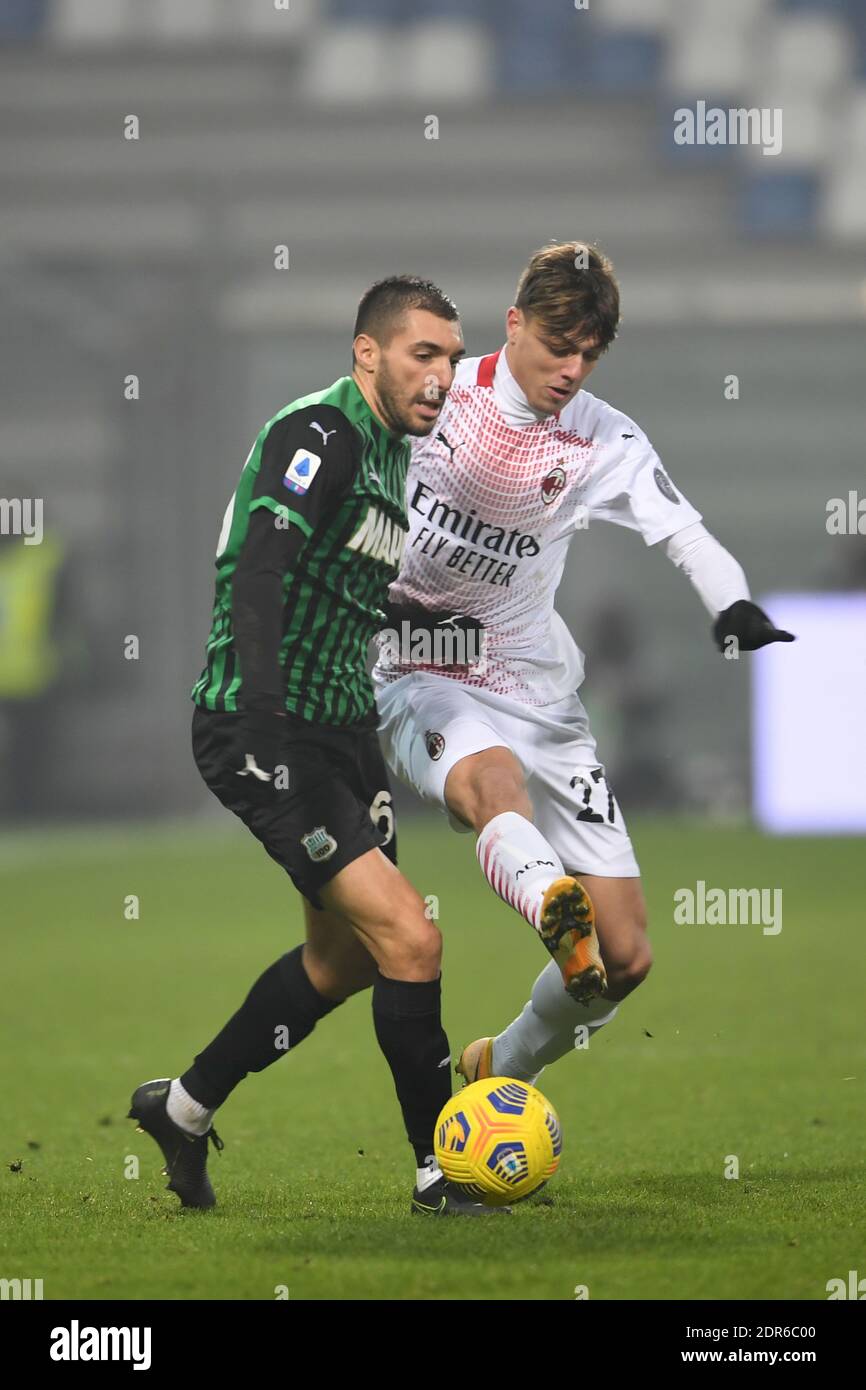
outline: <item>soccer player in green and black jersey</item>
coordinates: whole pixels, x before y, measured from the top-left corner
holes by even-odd
[[[389,585],[397,573],[408,524],[404,497],[411,435],[426,435],[434,427],[464,347],[456,308],[432,283],[410,277],[396,277],[373,286],[361,301],[355,328],[353,374],[282,409],[258,435],[227,511],[218,545],[216,598],[205,669],[194,687],[193,750],[201,775],[219,800],[241,818],[303,894],[307,939],[264,971],[239,1009],[181,1076],[144,1083],[134,1092],[130,1114],[161,1145],[172,1189],[186,1206],[213,1206],[215,1199],[206,1170],[208,1136],[221,1148],[212,1126],[214,1112],[249,1071],[261,1071],[303,1040],[320,1020],[350,995],[372,985],[375,1033],[392,1071],[417,1170],[412,1210],[437,1214],[481,1214],[489,1211],[446,1183],[432,1157],[434,1121],[450,1093],[449,1045],[440,1018],[441,938],[419,895],[398,871],[389,782],[377,738],[374,696],[365,665],[369,640],[383,624]]]

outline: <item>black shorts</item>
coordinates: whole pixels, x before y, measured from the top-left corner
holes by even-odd
[[[348,864],[377,846],[396,864],[396,834],[389,780],[375,728],[323,726],[287,716],[283,762],[288,770],[288,787],[278,790],[273,783],[238,777],[233,739],[239,715],[207,711],[196,706],[192,726],[193,757],[205,782],[221,803],[240,817],[276,862],[286,870],[296,887],[316,908],[322,907],[317,892]]]

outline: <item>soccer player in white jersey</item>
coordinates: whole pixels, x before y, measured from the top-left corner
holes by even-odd
[[[593,1033],[612,1020],[619,1004],[647,975],[652,961],[639,869],[620,809],[607,781],[579,694],[584,659],[553,604],[570,542],[587,525],[604,520],[639,532],[647,546],[663,545],[667,557],[688,576],[711,616],[717,646],[736,641],[742,651],[790,639],[751,601],[743,569],[702,524],[701,516],[670,480],[647,436],[634,421],[583,388],[598,359],[614,340],[619,320],[619,292],[610,262],[596,247],[570,241],[541,249],[531,257],[506,318],[506,345],[490,355],[461,361],[435,431],[414,443],[406,491],[410,526],[399,577],[391,587],[391,622],[420,609],[438,616],[465,615],[483,625],[484,660],[421,668],[384,635],[374,673],[384,753],[393,770],[426,800],[448,812],[452,827],[475,832],[478,861],[491,887],[537,930],[554,959],[539,974],[523,1012],[498,1036],[479,1039],[465,1048],[457,1067],[469,1081],[502,1074],[532,1082],[543,1067],[572,1050],[578,1025]]]

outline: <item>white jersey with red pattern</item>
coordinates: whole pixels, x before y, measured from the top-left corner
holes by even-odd
[[[557,416],[534,413],[509,370],[505,350],[495,354],[461,361],[435,430],[414,442],[407,484],[409,530],[400,572],[390,591],[393,600],[471,616],[485,625],[486,653],[480,669],[436,667],[437,673],[531,705],[546,705],[577,689],[583,678],[583,656],[553,605],[572,536],[597,519],[639,530],[649,546],[700,520],[700,515],[672,485],[646,435],[626,416],[582,389]],[[373,679],[388,683],[418,667],[389,662],[386,646],[382,644]]]

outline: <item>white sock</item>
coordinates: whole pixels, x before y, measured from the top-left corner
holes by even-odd
[[[552,960],[541,972],[535,982],[530,999],[519,1016],[493,1041],[493,1073],[534,1083],[544,1066],[557,1060],[575,1049],[576,1029],[581,1023],[589,1029],[589,1039],[615,1016],[618,1005],[601,995],[585,1005],[577,1003],[565,992],[561,972]]]
[[[504,812],[495,817],[485,826],[476,843],[476,853],[483,872],[494,891],[538,930],[543,896],[550,883],[566,874],[561,860],[532,822],[515,812]]]
[[[167,1114],[181,1128],[190,1133],[201,1136],[207,1133],[210,1128],[215,1110],[209,1110],[191,1097],[182,1085],[179,1079],[172,1079],[167,1102]]]
[[[416,1186],[420,1194],[443,1176],[437,1164],[434,1155],[430,1154],[426,1157],[424,1166],[416,1169]]]

